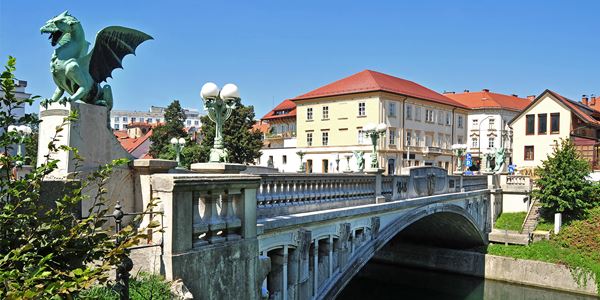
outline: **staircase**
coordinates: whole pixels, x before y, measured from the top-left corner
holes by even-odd
[[[538,223],[539,218],[540,214],[541,205],[538,200],[534,200],[533,204],[532,204],[524,221],[522,226],[521,233],[526,233],[528,234],[534,231]]]

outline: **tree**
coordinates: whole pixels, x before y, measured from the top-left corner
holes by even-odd
[[[582,216],[590,208],[597,205],[599,197],[596,191],[598,191],[598,185],[587,179],[590,172],[590,167],[587,161],[580,156],[572,142],[568,139],[562,139],[556,142],[552,155],[546,160],[542,161],[542,166],[537,168],[536,173],[539,177],[535,182],[537,187],[532,193],[533,198],[539,200],[543,207],[547,213],[563,213],[566,218],[577,218]]]
[[[175,154],[169,141],[173,138],[188,137],[184,129],[184,124],[186,116],[178,100],[174,100],[166,109],[164,114],[165,120],[164,124],[156,126],[153,130],[152,136],[150,137],[151,145],[149,151],[150,155],[155,158],[173,159],[175,158]]]
[[[126,163],[126,160],[117,160],[100,168],[84,178],[76,172],[73,179],[79,183],[67,186],[54,201],[44,201],[41,195],[44,178],[57,168],[58,161],[47,155],[38,167],[34,167],[30,173],[21,178],[14,178],[11,171],[20,158],[8,155],[10,147],[19,140],[18,133],[6,131],[9,125],[17,124],[36,125],[38,121],[31,113],[18,118],[11,112],[17,107],[32,105],[34,98],[26,99],[16,99],[14,82],[15,59],[10,56],[7,66],[0,76],[3,95],[0,99],[4,111],[0,113],[0,126],[4,129],[0,134],[0,147],[4,155],[0,156],[0,299],[71,299],[81,291],[108,280],[108,272],[120,263],[131,247],[145,237],[145,229],[136,230],[130,225],[115,234],[103,229],[106,219],[107,210],[104,197],[106,193],[104,185],[115,166]],[[54,136],[48,146],[49,151],[72,151],[78,164],[81,161],[76,148],[56,145],[64,125],[77,119],[74,112],[64,118],[63,125],[58,127]],[[92,184],[98,187],[97,196],[93,200],[95,204],[88,212],[88,216],[82,218],[74,213],[81,202],[87,198],[82,191]],[[157,227],[157,222],[151,222],[150,227]]]
[[[253,106],[246,106],[242,105],[240,100],[236,100],[236,107],[233,111],[229,119],[224,122],[223,129],[224,147],[228,150],[230,162],[245,164],[254,163],[255,159],[261,156],[261,149],[263,144],[261,138],[262,134],[257,130],[253,130],[254,120],[255,116]],[[210,150],[213,146],[215,134],[215,124],[210,120],[208,116],[201,117],[203,138],[195,161],[207,162],[209,160]]]

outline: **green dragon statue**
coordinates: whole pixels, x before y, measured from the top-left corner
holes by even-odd
[[[122,68],[122,59],[128,54],[135,54],[135,49],[142,43],[153,38],[143,32],[121,26],[112,26],[104,28],[97,34],[95,43],[92,51],[88,53],[90,43],[86,41],[83,29],[79,21],[66,11],[47,21],[45,25],[40,29],[41,33],[48,33],[53,47],[58,46],[51,57],[51,72],[55,83],[57,87],[50,101],[86,102],[84,103],[106,106],[110,111],[113,103],[111,87],[107,84],[101,86],[100,83],[106,80],[115,68]],[[66,91],[71,96],[60,99]]]

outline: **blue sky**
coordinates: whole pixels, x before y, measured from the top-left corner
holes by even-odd
[[[547,87],[575,100],[583,94],[600,93],[600,21],[597,16],[600,6],[600,1],[284,1],[63,1],[0,0],[0,59],[4,62],[9,54],[17,57],[18,77],[29,82],[28,91],[45,97],[51,97],[54,86],[48,69],[52,49],[46,35],[40,35],[39,30],[45,21],[66,9],[82,21],[89,42],[94,42],[96,32],[106,26],[120,25],[140,29],[156,38],[138,47],[137,56],[125,57],[124,69],[113,72],[112,84],[116,109],[146,110],[151,105],[168,105],[172,99],[179,99],[185,107],[201,108],[199,92],[203,83],[213,81],[221,86],[229,82],[238,84],[244,104],[254,105],[259,118],[279,102],[365,69],[371,69],[414,81],[437,91],[479,90],[485,88],[504,93],[515,93],[521,96],[540,93]]]

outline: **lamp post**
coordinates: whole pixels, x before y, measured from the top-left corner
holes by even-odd
[[[24,156],[22,149],[24,143],[26,138],[32,133],[32,131],[30,127],[25,125],[11,125],[8,127],[8,131],[17,133],[19,137],[18,145],[17,146],[17,156],[20,158],[15,163],[18,167],[22,166],[24,162],[21,160]]]
[[[457,161],[456,172],[458,172],[462,173],[462,156],[465,154],[468,147],[468,145],[464,144],[454,144],[453,146],[452,144],[452,148],[454,152],[454,153],[457,157]]]
[[[177,165],[176,169],[184,169],[181,164],[180,155],[181,151],[185,144],[185,139],[183,138],[176,139],[175,137],[171,139],[170,142],[173,146],[175,149],[176,153],[176,157]]]
[[[301,151],[299,151],[295,153],[299,156],[300,160],[300,164],[299,168],[298,173],[305,173],[306,170],[304,165],[303,162],[303,157],[305,154],[305,152]]]
[[[351,154],[349,154],[345,155],[345,157],[347,162],[347,166],[345,171],[343,172],[348,173],[352,172],[351,168],[350,167],[350,160],[352,156]]]
[[[380,137],[385,135],[385,131],[387,130],[387,125],[383,123],[377,124],[369,123],[362,128],[365,132],[371,139],[373,146],[373,154],[371,158],[371,168],[375,169],[379,168],[379,165],[377,157],[377,144]]]
[[[339,154],[340,153],[336,154],[336,159],[335,157],[336,165],[336,172],[339,173],[339,168],[340,158]]]
[[[215,135],[213,147],[210,152],[209,162],[213,163],[215,162],[228,161],[228,156],[227,152],[224,148],[223,142],[222,129],[224,122],[230,117],[233,110],[237,106],[235,101],[240,99],[239,91],[237,86],[233,84],[226,84],[220,91],[215,83],[209,82],[204,84],[200,93],[204,103],[204,108],[208,113],[209,119],[215,123]]]

